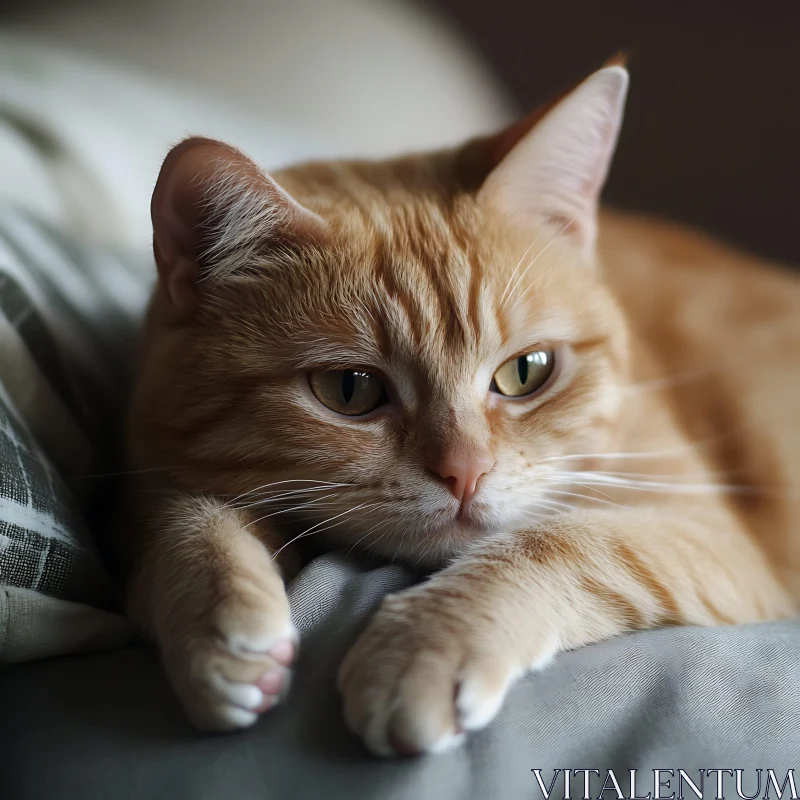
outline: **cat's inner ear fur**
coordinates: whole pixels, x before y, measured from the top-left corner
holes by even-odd
[[[583,247],[591,248],[595,242],[597,205],[613,154],[621,124],[629,75],[622,65],[613,65],[597,71],[542,114],[535,114],[535,119],[523,120],[500,136],[498,143],[506,153],[483,183],[478,195],[480,202],[516,225],[530,229],[543,220],[577,237]],[[508,141],[511,136],[520,137],[511,147]]]
[[[244,154],[221,142],[200,138],[190,138],[173,147],[163,163],[151,202],[155,258],[160,278],[175,306],[182,310],[193,305],[202,284],[211,285],[263,261],[270,248],[280,249],[312,239],[317,241],[326,235],[326,223],[320,217],[298,203]]]

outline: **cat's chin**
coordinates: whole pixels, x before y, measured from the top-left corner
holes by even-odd
[[[490,529],[481,524],[470,523],[462,518],[455,518],[445,521],[439,521],[424,526],[424,534],[420,531],[410,536],[408,531],[397,530],[390,536],[386,536],[373,547],[368,545],[361,552],[369,552],[381,559],[408,564],[416,569],[431,570],[440,568],[454,558],[462,554],[488,533]]]
[[[364,523],[366,531],[353,530],[332,538],[333,542],[356,553],[370,553],[381,559],[405,563],[424,570],[440,568],[454,558],[468,551],[488,535],[506,529],[506,524],[489,507],[477,506],[466,509],[447,509],[427,518],[421,516],[410,530],[399,526],[376,537],[374,542],[361,547],[357,545],[369,536],[370,528],[369,522]]]
[[[412,561],[423,568],[438,569],[454,558],[462,555],[482,539],[496,529],[484,515],[475,515],[463,514],[431,530],[424,542],[408,543],[408,552],[399,553],[398,558]]]

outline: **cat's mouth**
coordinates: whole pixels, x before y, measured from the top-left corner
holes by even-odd
[[[492,514],[489,508],[482,503],[471,500],[456,507],[452,520],[455,526],[463,532],[469,534],[486,531],[490,527]]]
[[[530,506],[526,504],[518,506],[512,501],[494,504],[472,498],[468,503],[454,506],[448,527],[458,535],[470,538],[496,530],[515,527],[528,521],[535,522],[558,513],[560,509],[555,505],[548,505],[538,502]]]
[[[475,527],[485,514],[481,515],[480,510],[471,499],[461,504],[457,509],[455,516],[456,522],[467,527]]]

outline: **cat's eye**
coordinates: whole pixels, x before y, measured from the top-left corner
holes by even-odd
[[[317,399],[328,408],[343,415],[354,416],[364,415],[386,402],[387,398],[383,382],[378,375],[358,369],[330,370],[315,370],[310,373],[309,382],[312,390]]]
[[[521,397],[531,394],[541,387],[548,381],[554,370],[555,360],[553,351],[542,350],[519,356],[504,363],[494,374],[491,389],[502,395],[510,397]]]

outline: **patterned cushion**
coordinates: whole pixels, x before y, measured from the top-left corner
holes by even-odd
[[[18,209],[0,206],[0,662],[16,661],[115,643],[129,635],[123,619],[107,611],[113,604],[111,586],[87,523],[96,498],[105,485],[102,476],[111,455],[108,448],[124,397],[133,334],[148,293],[149,265],[136,264],[117,254],[81,246]]]

